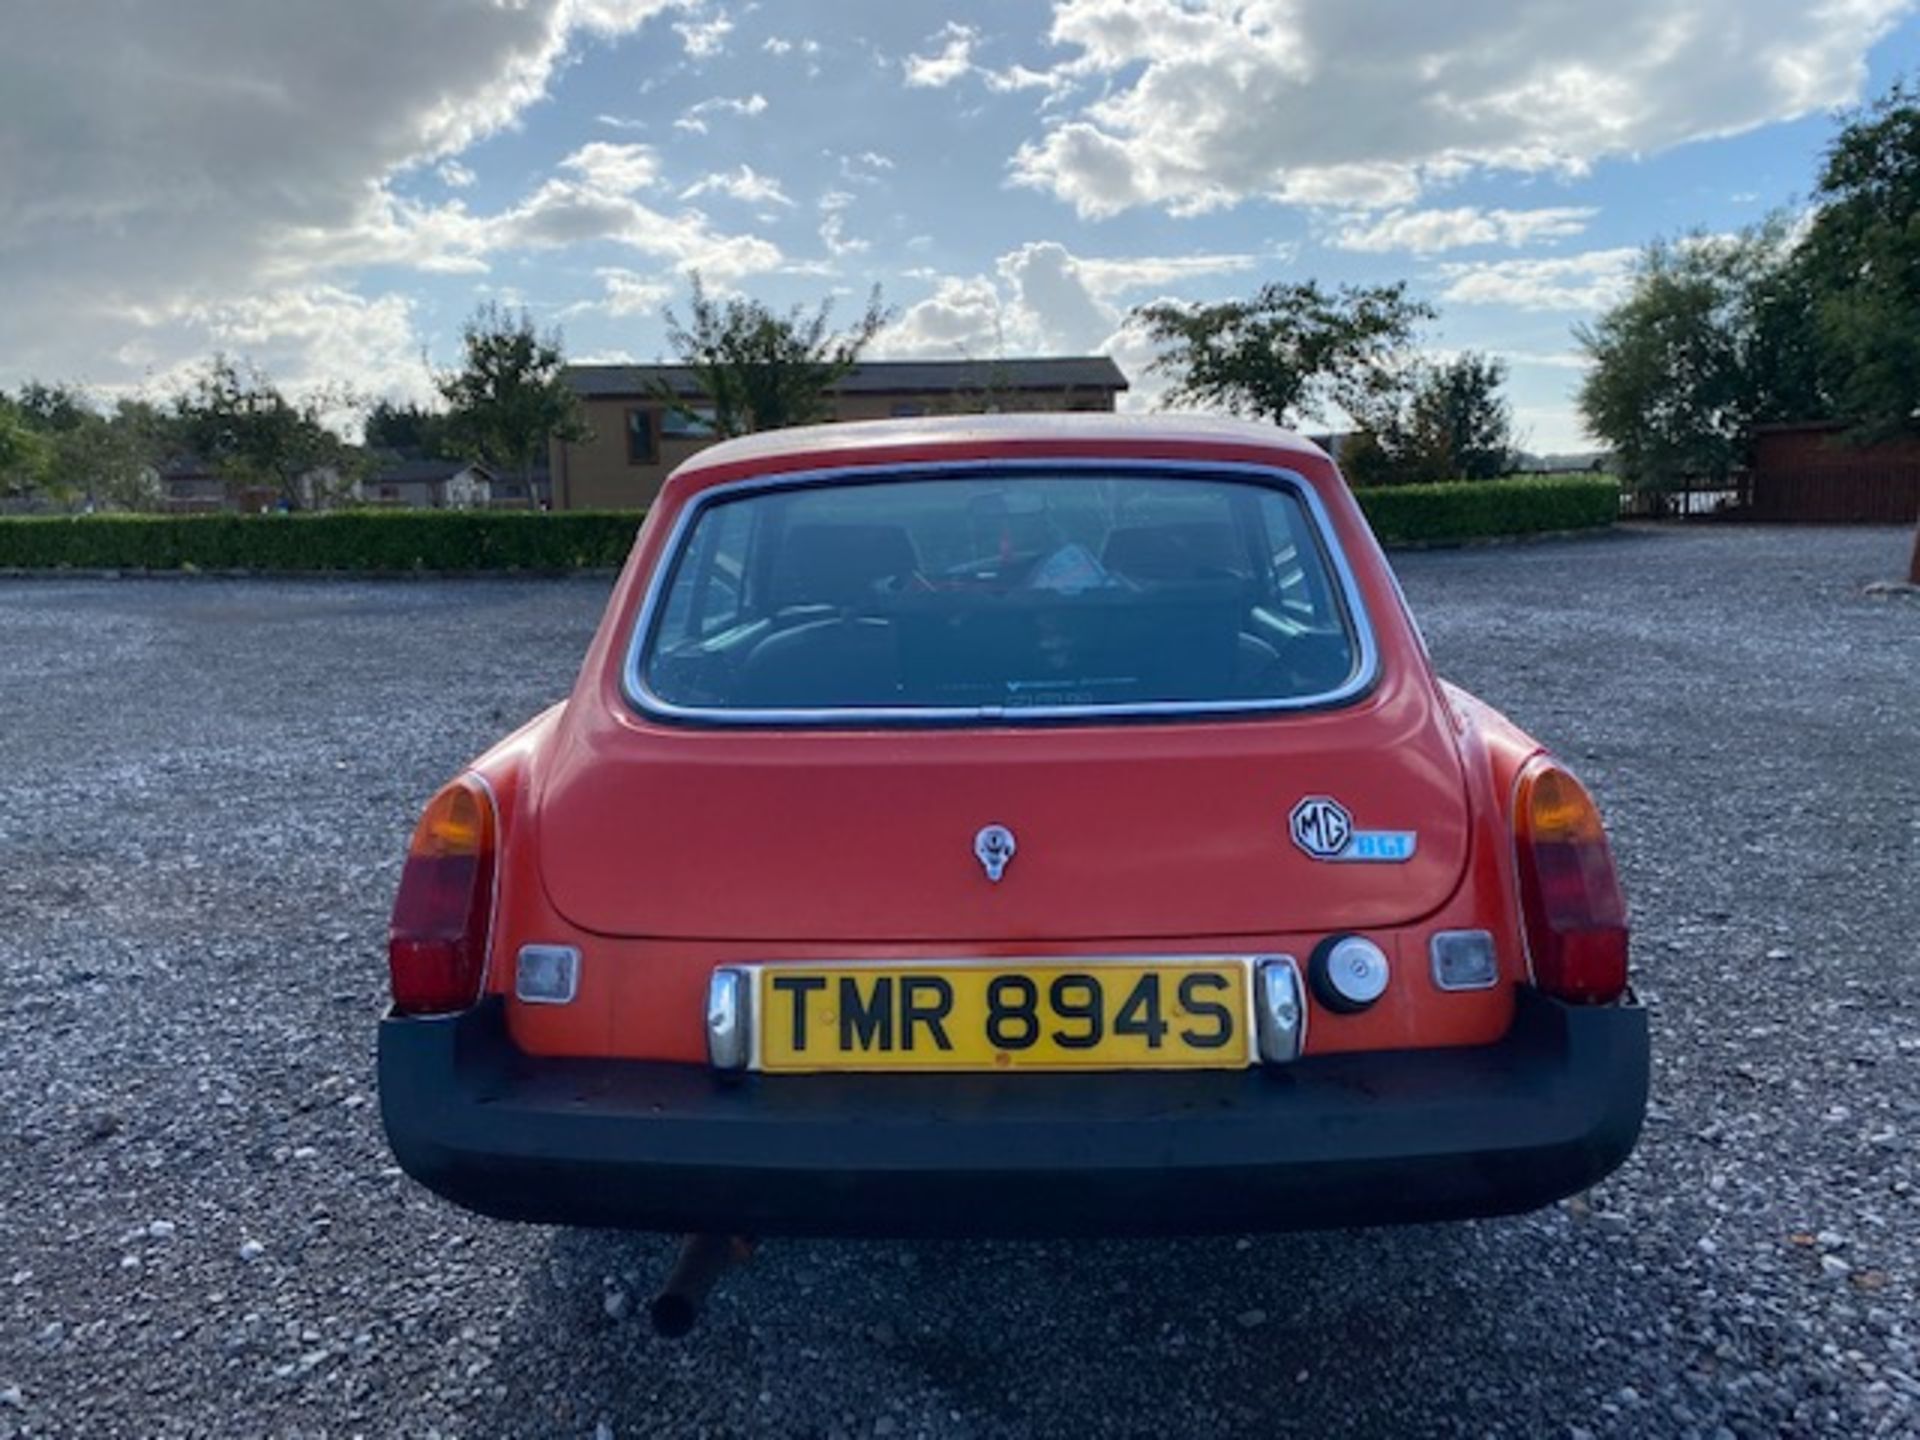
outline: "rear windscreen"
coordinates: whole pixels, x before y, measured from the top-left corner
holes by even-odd
[[[820,484],[757,491],[704,504],[685,532],[651,612],[635,671],[643,697],[680,709],[715,711],[999,711],[1302,702],[1337,692],[1355,676],[1358,650],[1353,625],[1309,512],[1293,487],[1216,477],[1021,473]]]

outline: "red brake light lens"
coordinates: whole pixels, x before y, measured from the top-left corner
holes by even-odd
[[[1627,987],[1629,929],[1624,899],[1597,807],[1573,775],[1543,759],[1523,772],[1516,795],[1515,822],[1523,916],[1536,983],[1543,992],[1574,1003],[1605,1004],[1621,998]]]
[[[391,985],[395,1009],[408,1014],[446,1014],[469,1008],[478,1000],[487,950],[495,857],[495,821],[490,797],[477,780],[465,777],[446,786],[429,802],[412,837],[392,915],[389,937]]]

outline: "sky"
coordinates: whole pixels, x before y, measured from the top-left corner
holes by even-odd
[[[1135,384],[1129,406],[1153,407],[1165,388],[1129,310],[1154,299],[1224,300],[1272,281],[1405,282],[1440,311],[1422,341],[1437,356],[1474,348],[1503,357],[1522,442],[1539,451],[1582,449],[1575,328],[1618,298],[1637,250],[1656,237],[1733,229],[1803,205],[1835,117],[1916,68],[1920,0],[1289,0],[642,0],[8,0],[0,64],[0,388],[32,378],[163,395],[215,350],[252,359],[291,390],[344,382],[365,395],[424,400],[477,302],[524,306],[580,360],[666,359],[662,307],[684,302],[688,276],[783,307],[832,297],[849,318],[876,282],[898,314],[875,354],[943,358],[1110,352]]]

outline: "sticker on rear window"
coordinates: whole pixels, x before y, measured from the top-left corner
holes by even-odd
[[[1338,801],[1326,796],[1309,796],[1298,802],[1289,816],[1289,831],[1295,844],[1314,859],[1333,862],[1402,863],[1412,858],[1417,847],[1417,832],[1355,829],[1350,813]]]

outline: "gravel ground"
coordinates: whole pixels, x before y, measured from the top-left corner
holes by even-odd
[[[455,1212],[402,1179],[384,1151],[371,1084],[386,910],[416,805],[465,758],[564,690],[600,612],[606,581],[413,583],[41,580],[0,583],[0,1435],[1543,1435],[1920,1435],[1920,1002],[1920,602],[1861,593],[1904,567],[1902,532],[1714,529],[1407,556],[1399,566],[1443,669],[1555,745],[1584,771],[1610,814],[1636,915],[1638,981],[1656,1023],[1655,1105],[1639,1152],[1589,1196],[1526,1218],[1448,1227],[1169,1243],[984,1244],[773,1243],[725,1285],[693,1341],[652,1339],[642,1303],[669,1254],[663,1239],[507,1227]]]

